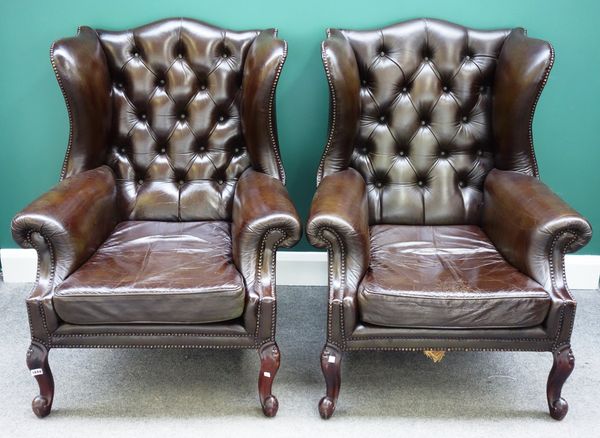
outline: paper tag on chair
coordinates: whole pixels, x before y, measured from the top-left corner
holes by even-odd
[[[30,371],[32,376],[44,375],[43,374],[43,369],[39,368],[35,368],[37,369],[33,369]]]
[[[424,350],[423,352],[425,356],[432,360],[435,364],[439,362],[443,359],[445,355],[445,351],[441,350]]]
[[[336,357],[332,355],[331,354],[328,358],[328,363],[335,363],[336,361]]]
[[[264,377],[270,378],[271,377],[271,373],[266,371],[264,372],[263,373]]]

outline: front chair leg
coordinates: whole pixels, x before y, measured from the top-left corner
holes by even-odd
[[[260,364],[260,371],[258,383],[259,394],[260,400],[264,415],[268,417],[274,417],[278,410],[278,400],[272,393],[272,384],[280,365],[280,352],[276,342],[271,342],[263,345],[259,350]]]
[[[32,402],[32,409],[36,416],[42,418],[46,416],[50,413],[52,405],[54,393],[54,380],[48,362],[48,357],[49,349],[41,343],[33,341],[28,350],[26,360],[28,368],[37,381],[41,393],[35,397]]]
[[[326,396],[321,399],[319,403],[319,413],[323,419],[329,419],[333,414],[335,410],[341,384],[341,365],[342,353],[338,348],[326,343],[321,355],[321,367],[326,383]]]
[[[570,345],[566,345],[553,352],[554,362],[548,378],[547,387],[547,396],[549,409],[551,417],[557,420],[562,420],[566,415],[568,411],[568,403],[561,397],[561,393],[563,385],[574,369],[575,359],[572,351]]]

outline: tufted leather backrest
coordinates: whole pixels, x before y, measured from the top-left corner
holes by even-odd
[[[64,176],[70,176],[98,163],[84,155],[99,155],[99,151],[86,150],[90,142],[103,142],[104,161],[114,170],[119,190],[119,202],[124,219],[139,220],[228,220],[231,215],[234,192],[238,178],[250,166],[283,180],[284,176],[280,160],[274,124],[273,103],[275,86],[286,54],[284,42],[274,39],[276,30],[234,32],[189,19],[168,19],[126,31],[106,31],[81,28],[77,39],[96,39],[102,61],[108,76],[107,85],[108,109],[96,104],[96,110],[103,110],[104,114],[95,114],[98,119],[109,117],[104,140],[90,139],[67,154]],[[71,79],[67,56],[74,55],[81,57],[84,50],[76,47],[72,41],[63,39],[53,51],[53,63],[62,86]],[[247,110],[246,116],[241,113],[244,99],[256,104],[254,96],[244,96],[245,85],[256,95],[268,97],[269,101],[259,102],[264,108]],[[255,132],[270,133],[270,141],[259,138]],[[249,142],[244,133],[250,131],[253,137]],[[276,55],[280,56],[275,64],[269,62]],[[252,69],[246,69],[247,57],[252,65]],[[274,69],[271,76],[260,71]],[[72,100],[83,99],[80,91]],[[71,131],[77,133],[78,126],[73,126]],[[66,89],[67,105],[70,96]],[[87,165],[78,165],[84,159]]]
[[[497,66],[505,42],[511,33],[523,35],[522,29],[480,31],[437,20],[417,19],[378,30],[361,31],[329,30],[323,49],[323,59],[331,86],[332,112],[330,135],[319,171],[318,179],[349,166],[355,168],[364,178],[367,185],[370,222],[405,224],[471,224],[480,222],[484,178],[495,165],[497,135],[493,129],[495,81]],[[532,170],[535,159],[528,144],[519,164]],[[340,86],[341,76],[346,83]]]

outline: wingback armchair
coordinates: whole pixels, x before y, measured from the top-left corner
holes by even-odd
[[[318,406],[323,418],[333,415],[340,389],[342,352],[357,350],[421,350],[552,351],[555,362],[548,377],[547,396],[551,417],[562,420],[569,408],[560,391],[575,364],[570,344],[576,304],[566,284],[563,255],[583,247],[591,237],[590,224],[540,182],[532,140],[532,121],[535,108],[555,58],[549,43],[527,37],[523,29],[475,30],[436,20],[417,19],[377,30],[359,31],[330,29],[321,49],[331,97],[330,130],[316,180],[318,185],[307,226],[308,237],[313,246],[329,249],[329,294],[327,340],[320,359],[328,390]]]
[[[189,19],[168,19],[131,30],[115,32],[80,28],[76,37],[61,40],[52,45],[51,60],[67,106],[71,132],[59,184],[18,213],[12,224],[13,238],[22,246],[38,250],[38,277],[32,293],[26,302],[32,338],[26,361],[41,391],[32,402],[33,411],[42,418],[50,413],[54,395],[53,380],[47,354],[51,348],[257,348],[260,356],[259,394],[264,414],[273,417],[279,406],[270,389],[281,359],[275,339],[276,298],[274,265],[277,247],[294,245],[301,237],[299,218],[287,194],[275,123],[275,89],[287,52],[286,42],[276,38],[276,30],[234,32]]]

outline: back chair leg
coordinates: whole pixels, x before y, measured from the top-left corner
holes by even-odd
[[[326,343],[321,355],[321,367],[326,383],[326,396],[321,399],[319,403],[319,410],[320,416],[324,419],[329,419],[334,413],[341,386],[341,366],[342,352],[336,347]]]
[[[35,397],[32,402],[32,409],[36,416],[40,418],[46,417],[50,413],[53,401],[54,391],[54,380],[48,362],[48,357],[49,349],[41,343],[33,341],[28,349],[26,358],[27,366],[38,383],[40,394]]]
[[[278,400],[272,393],[272,384],[280,365],[280,352],[276,342],[270,342],[262,346],[259,351],[259,355],[261,364],[258,382],[259,396],[264,415],[268,417],[274,417],[278,410]]]
[[[566,415],[568,411],[568,403],[561,397],[561,393],[563,385],[572,372],[575,364],[575,359],[570,345],[566,345],[554,351],[553,352],[554,362],[548,378],[547,387],[547,396],[549,409],[551,417],[557,420],[562,420]]]

